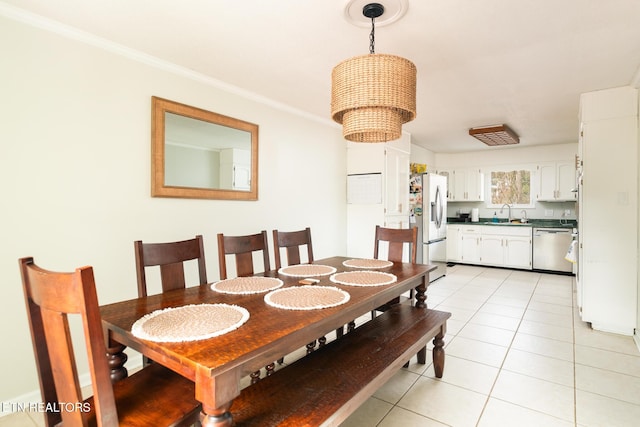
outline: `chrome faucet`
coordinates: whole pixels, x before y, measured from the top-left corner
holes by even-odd
[[[508,209],[508,222],[511,222],[512,217],[511,216],[511,206],[508,204],[503,204],[500,211],[501,215],[503,213],[503,209],[506,205]]]

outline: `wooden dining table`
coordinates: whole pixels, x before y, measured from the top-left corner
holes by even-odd
[[[290,310],[274,307],[265,303],[265,293],[237,295],[216,292],[207,285],[186,288],[105,305],[100,308],[103,324],[107,337],[112,379],[116,380],[126,375],[124,349],[128,347],[194,381],[196,399],[202,403],[202,426],[232,425],[232,402],[241,393],[241,379],[348,323],[414,288],[417,308],[426,308],[426,288],[429,282],[429,272],[437,268],[433,265],[396,263],[379,271],[395,275],[398,279],[391,284],[379,286],[357,286],[337,284],[331,281],[329,275],[317,277],[320,286],[333,286],[349,293],[350,299],[340,306],[311,310]],[[245,308],[250,314],[249,320],[237,329],[216,337],[188,342],[158,342],[138,338],[132,332],[132,325],[140,318],[157,310],[194,304],[215,304],[219,303],[235,305]],[[332,257],[318,260],[313,263],[333,267],[339,272],[358,270],[343,266],[348,257]],[[256,275],[279,278],[284,282],[283,287],[300,286],[301,277],[291,277],[272,270]],[[347,333],[342,339],[349,339]]]

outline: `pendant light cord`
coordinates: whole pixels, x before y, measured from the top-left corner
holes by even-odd
[[[369,53],[374,55],[375,51],[375,17],[371,17],[371,30],[369,38],[370,42],[369,49]]]

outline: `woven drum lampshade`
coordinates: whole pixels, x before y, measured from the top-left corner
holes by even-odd
[[[331,114],[334,121],[343,125],[343,135],[345,139],[355,142],[386,142],[400,138],[402,131],[402,125],[414,119],[416,115],[416,67],[410,60],[393,55],[369,53],[371,54],[351,58],[340,63],[332,71]]]

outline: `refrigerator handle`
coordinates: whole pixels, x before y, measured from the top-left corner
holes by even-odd
[[[437,228],[441,228],[443,216],[442,195],[440,191],[440,186],[437,185],[434,200],[434,202],[431,202],[431,216],[434,220]]]

